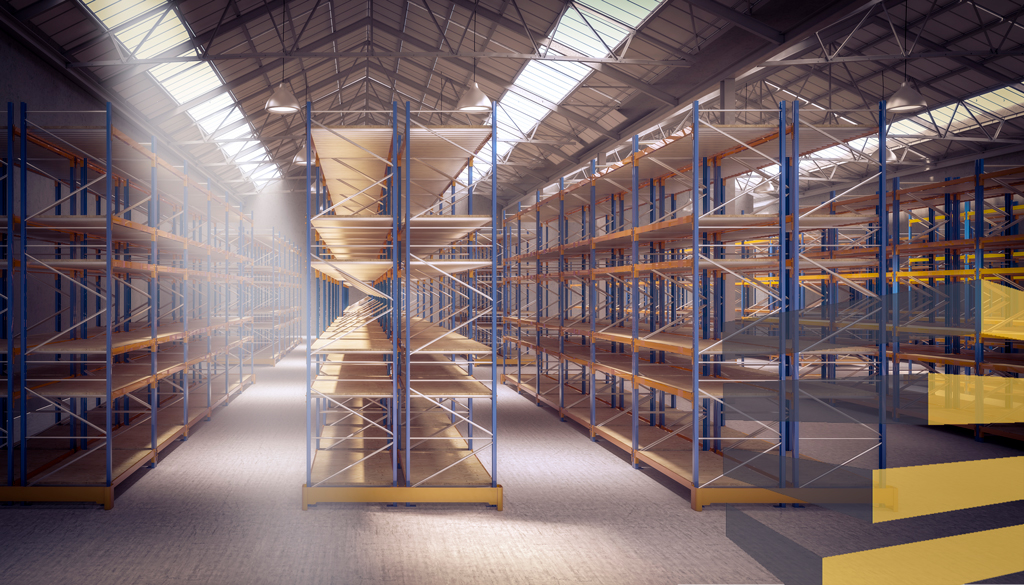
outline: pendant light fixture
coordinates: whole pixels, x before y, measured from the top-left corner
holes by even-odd
[[[756,186],[752,191],[754,194],[763,195],[772,194],[776,192],[775,185],[770,181],[764,181]]]
[[[265,109],[272,114],[284,115],[298,113],[301,107],[297,99],[284,84],[284,61],[282,58],[282,82],[274,91],[265,106]]]
[[[474,1],[473,20],[473,82],[457,103],[456,109],[460,111],[473,113],[476,112],[488,112],[491,108],[491,100],[482,91],[479,87],[476,80],[476,35],[477,3]]]
[[[908,83],[908,66],[905,52],[904,65],[904,80],[900,88],[893,93],[886,103],[886,110],[893,113],[904,114],[916,112],[927,107],[927,101],[913,86]],[[907,47],[908,36],[909,9],[905,2],[904,41],[904,51],[910,51]]]
[[[887,100],[886,105],[887,111],[895,113],[910,113],[918,111],[927,107],[927,102],[923,96],[909,84],[905,81],[897,91]]]

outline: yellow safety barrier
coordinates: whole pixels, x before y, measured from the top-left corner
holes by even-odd
[[[890,584],[897,585],[959,585],[1024,571],[1024,525],[1009,527],[822,558],[822,585],[836,585]]]
[[[983,280],[981,281],[982,291],[981,309],[982,313],[982,333],[989,336],[1003,337],[1009,339],[1024,341],[1024,291]]]
[[[945,374],[928,374],[928,425],[1013,423],[1024,422],[1024,379],[989,376],[980,376]]]
[[[873,522],[878,523],[1020,500],[1024,500],[1024,456],[1004,458],[874,470],[874,493]]]

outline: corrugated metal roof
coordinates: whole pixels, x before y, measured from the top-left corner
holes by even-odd
[[[311,100],[317,109],[389,109],[391,100],[414,101],[418,110],[450,110],[473,76],[472,57],[453,58],[435,53],[493,52],[664,60],[690,59],[692,67],[680,68],[654,63],[585,63],[496,58],[477,58],[476,80],[487,94],[502,101],[498,113],[499,137],[529,142],[500,142],[499,186],[504,200],[549,184],[561,174],[574,172],[598,152],[613,150],[635,132],[643,132],[678,113],[693,99],[714,90],[718,78],[736,76],[739,107],[761,108],[778,102],[787,91],[823,108],[866,110],[896,89],[906,75],[935,106],[929,117],[899,126],[903,133],[929,132],[951,120],[950,132],[982,136],[1001,123],[1001,133],[1020,135],[1018,91],[1006,88],[1024,78],[1024,27],[1016,22],[1023,8],[1012,0],[883,2],[885,6],[861,0],[810,3],[796,15],[784,0],[721,2],[724,9],[709,13],[710,4],[680,0],[580,0],[566,4],[525,0],[340,1],[222,0],[91,0],[82,3],[18,0],[8,3],[28,28],[50,39],[74,64],[126,61],[126,65],[99,65],[79,70],[117,92],[149,120],[208,159],[213,145],[224,159],[210,164],[222,182],[241,185],[249,175],[262,182],[270,165],[288,173],[290,159],[302,146],[302,124],[298,116],[267,116],[262,106],[282,77],[300,101]],[[784,59],[822,58],[842,47],[836,57],[897,54],[913,43],[915,52],[976,51],[980,54],[937,56],[925,59],[846,60],[760,69],[751,68],[784,48]],[[906,147],[912,159],[980,148],[977,144],[944,142],[938,148],[923,140]],[[423,113],[418,117],[427,124],[469,123],[465,116]],[[203,62],[132,64],[138,58],[175,58],[184,55],[204,56]],[[386,114],[346,115],[345,123],[387,124]],[[870,122],[870,114],[852,112],[846,116],[858,125]],[[766,39],[774,31],[787,35],[784,46]]]

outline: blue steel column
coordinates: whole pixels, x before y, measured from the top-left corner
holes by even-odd
[[[312,456],[312,437],[314,430],[312,426],[312,373],[311,369],[313,316],[312,311],[312,284],[311,280],[312,272],[311,262],[312,252],[311,246],[312,214],[310,195],[311,187],[311,118],[312,106],[311,102],[306,102],[305,126],[306,170],[304,199],[306,215],[305,230],[306,234],[305,243],[305,256],[303,266],[306,294],[305,308],[306,326],[306,386],[305,390],[306,400],[306,486],[312,486],[311,476]]]
[[[789,422],[787,416],[787,372],[786,365],[788,329],[787,312],[790,308],[790,298],[787,294],[788,285],[786,260],[788,251],[787,242],[787,211],[789,196],[787,192],[788,182],[787,155],[786,157],[787,102],[779,102],[779,225],[778,266],[779,304],[778,318],[779,328],[779,355],[778,374],[779,394],[778,398],[779,452],[779,460],[778,479],[780,488],[786,488],[786,455],[789,445]]]
[[[973,373],[976,378],[977,391],[976,396],[982,396],[981,364],[983,360],[982,321],[983,316],[982,301],[982,288],[981,271],[984,261],[981,239],[984,235],[984,181],[981,177],[984,173],[984,159],[978,159],[975,164],[974,183],[974,201],[975,205],[974,218],[974,268],[975,288],[974,292],[975,310],[974,320],[975,326],[974,369]],[[983,400],[976,400],[976,407],[980,416],[983,406]],[[979,426],[975,424],[975,432],[977,438]]]
[[[406,479],[407,485],[412,485],[411,460],[411,419],[412,401],[410,351],[411,321],[409,317],[409,298],[411,277],[410,250],[411,233],[410,229],[411,213],[411,120],[410,101],[405,103],[405,124],[403,168],[402,177],[404,181],[401,196],[395,200],[396,204],[405,200],[404,235],[405,243],[403,253],[402,267],[404,284],[404,296],[397,282],[395,287],[396,305],[402,307],[401,321],[404,325],[404,336],[401,358],[404,370],[405,412],[405,445]],[[395,217],[396,226],[401,218],[400,214],[401,210],[398,204]],[[397,239],[394,243],[396,256],[398,252]],[[395,323],[399,324],[399,315],[395,315]],[[404,297],[401,305],[396,301]],[[397,335],[394,341],[397,346]],[[397,127],[397,117],[395,123]]]
[[[211,328],[212,324],[214,304],[211,300],[214,288],[212,275],[214,271],[212,259],[213,237],[213,220],[212,207],[213,193],[211,181],[208,177],[207,182],[206,215],[207,224],[206,229],[206,242],[207,246],[206,267],[208,273],[206,281],[206,295],[205,299],[207,328]],[[212,341],[214,333],[212,329],[208,329],[207,340],[207,350],[208,360],[206,368],[207,372],[207,403],[212,415],[213,401],[212,396],[213,388],[212,384],[216,362],[216,358],[213,353],[213,345]]]
[[[7,485],[14,485],[14,443],[10,439],[14,426],[14,370],[13,366],[14,354],[14,323],[13,312],[15,259],[12,251],[14,239],[12,228],[15,216],[13,171],[15,158],[14,137],[14,104],[9,101],[7,121],[7,151],[5,189],[6,206],[5,210],[9,227],[6,237],[6,255],[5,294],[6,298],[5,331],[7,346],[7,371],[5,372],[7,389],[5,411],[5,429],[8,433],[7,448]]]
[[[184,245],[183,254],[183,264],[182,301],[183,329],[184,333],[183,344],[184,367],[182,374],[183,408],[183,424],[185,429],[181,440],[187,440],[189,435],[189,351],[189,330],[188,326],[189,306],[188,302],[189,294],[189,287],[188,276],[189,270],[188,245]],[[189,209],[189,201],[188,164],[186,160],[183,164],[184,182],[183,189],[182,236],[188,238],[187,225]]]
[[[563,278],[563,272],[565,268],[564,248],[567,234],[565,214],[564,187],[564,178],[559,177],[559,183],[558,244],[559,248],[558,265],[558,280],[559,342],[558,371],[559,385],[558,392],[559,404],[558,408],[560,420],[565,421],[563,410],[565,406],[564,397],[565,384],[567,383],[567,362],[561,357],[565,355],[565,337],[563,333],[565,322],[565,313],[567,308],[566,297],[568,291]]]
[[[157,346],[159,311],[158,294],[159,286],[156,269],[158,262],[158,246],[157,241],[154,237],[151,241],[149,263],[152,270],[149,281],[149,315],[151,344],[150,357],[151,367],[150,374],[154,380],[158,372]],[[156,136],[151,136],[151,180],[150,199],[148,207],[149,215],[149,226],[155,229],[159,223],[159,208],[158,177],[156,160],[157,146]],[[159,381],[150,386],[151,390],[150,398],[151,422],[152,467],[156,467],[158,458],[158,433]]]
[[[522,318],[523,318],[521,294],[522,290],[522,260],[520,257],[522,253],[522,222],[521,218],[522,208],[522,202],[517,203],[516,224],[517,235],[516,238],[516,254],[517,258],[516,265],[517,274],[516,289],[516,311],[518,312],[517,325],[517,389],[521,389],[523,383],[522,372]]]
[[[399,381],[398,310],[399,281],[398,276],[398,231],[399,227],[397,203],[401,193],[401,173],[399,165],[398,104],[393,101],[392,122],[392,167],[391,188],[388,192],[389,211],[392,221],[391,257],[392,261],[392,284],[389,291],[391,312],[388,316],[388,322],[391,326],[392,356],[391,368],[393,391],[392,416],[393,423],[392,432],[393,456],[393,485],[397,486],[397,469],[401,435],[397,431],[403,427],[400,421],[401,413],[399,406]],[[409,457],[406,449],[405,474],[409,486]],[[404,431],[408,434],[408,424]]]
[[[879,224],[878,285],[876,292],[881,296],[884,292],[888,268],[888,225],[886,191],[886,159],[887,151],[886,138],[888,130],[886,119],[886,101],[879,102],[879,143],[878,154],[879,158],[878,211]],[[879,379],[878,384],[879,394],[878,411],[879,423],[879,469],[886,469],[886,419],[887,411],[886,398],[889,366],[887,353],[888,337],[888,308],[883,305],[879,311]]]
[[[633,265],[631,269],[631,340],[632,346],[631,371],[632,449],[631,456],[633,468],[639,469],[637,454],[639,450],[639,386],[637,382],[639,375],[639,350],[637,345],[640,319],[639,312],[639,277],[636,269],[640,262],[639,253],[639,245],[635,235],[640,220],[639,209],[639,168],[637,164],[637,158],[639,151],[639,136],[634,134],[632,142],[631,173],[631,224],[633,234],[631,238],[631,261]]]
[[[493,334],[497,329],[497,297],[492,289],[492,302],[491,325],[492,336],[491,361],[491,487],[497,487],[497,387],[496,345]],[[497,196],[497,110],[496,103],[491,104],[491,167],[492,171],[491,176],[491,259],[492,281],[497,272],[497,219],[498,215]]]
[[[537,308],[536,313],[535,341],[537,347],[535,351],[536,357],[536,406],[541,407],[540,397],[541,385],[543,374],[543,367],[546,360],[546,355],[541,349],[541,343],[542,331],[541,322],[544,312],[544,306],[543,302],[546,295],[542,295],[541,275],[542,271],[539,251],[543,248],[543,234],[540,217],[540,211],[541,191],[537,189],[535,201],[535,222],[536,238],[535,242],[536,260],[535,288]]]
[[[900,184],[900,178],[895,176],[892,180],[892,210],[891,214],[893,247],[892,266],[893,275],[891,287],[891,305],[893,313],[892,327],[893,327],[892,347],[893,361],[892,376],[893,416],[894,420],[898,419],[898,412],[900,400],[900,361],[899,357],[900,343],[898,330],[899,322],[899,286],[897,274],[900,264],[899,254],[900,232],[900,198],[899,194]]]
[[[19,258],[20,264],[20,296],[18,317],[20,341],[19,368],[21,375],[19,386],[20,396],[20,477],[22,485],[27,485],[27,392],[26,388],[27,358],[27,292],[27,224],[25,220],[28,216],[27,196],[27,106],[23,101],[20,105],[20,150],[19,185],[20,197],[19,208],[21,213]],[[8,429],[8,441],[12,433],[12,429]],[[87,191],[83,191],[82,199],[84,202]],[[86,417],[84,404],[82,416]],[[83,317],[87,314],[83,309]],[[9,376],[13,376],[13,372],[9,372]]]
[[[589,377],[590,397],[589,403],[590,417],[590,424],[589,428],[591,441],[597,440],[594,430],[596,423],[596,371],[592,365],[597,362],[595,341],[596,323],[598,316],[596,282],[592,274],[596,264],[596,250],[592,242],[596,236],[596,159],[591,159],[590,163],[589,218],[588,236],[591,241],[588,266],[590,271],[588,279],[588,285],[590,300],[589,314],[590,329],[589,360],[591,364]]]
[[[790,297],[790,324],[789,331],[792,342],[791,373],[791,386],[792,400],[790,404],[790,442],[792,462],[792,479],[794,487],[800,487],[799,472],[799,425],[800,387],[799,383],[800,355],[799,347],[800,343],[799,326],[800,311],[803,307],[800,302],[801,291],[800,282],[800,237],[799,220],[800,216],[799,195],[800,161],[800,148],[799,137],[800,133],[799,100],[793,100],[792,174],[789,178],[790,187],[789,208],[792,219],[790,248],[791,270]]]
[[[256,335],[255,331],[256,327],[255,315],[256,303],[256,288],[254,284],[250,290],[249,295],[248,309],[250,342],[249,344],[250,372],[250,384],[255,383],[255,347]],[[257,256],[255,234],[254,213],[250,210],[249,226],[250,224],[249,243],[249,275],[251,282],[255,283],[255,267]],[[276,328],[271,330],[272,336],[277,336]]]
[[[692,146],[692,269],[691,277],[692,293],[691,313],[692,317],[691,383],[692,421],[692,483],[694,488],[699,487],[699,446],[700,412],[699,389],[700,369],[699,371],[700,307],[699,237],[700,195],[701,180],[698,170],[700,162],[699,134],[700,130],[699,113],[699,102],[694,100],[692,108],[693,121]],[[691,498],[696,498],[696,494],[691,493]]]
[[[112,447],[113,413],[112,386],[113,364],[112,341],[114,312],[113,299],[114,282],[112,268],[113,250],[112,221],[114,212],[113,205],[113,176],[111,130],[111,103],[106,102],[105,146],[106,152],[105,158],[106,188],[105,249],[106,257],[105,266],[106,288],[105,297],[106,325],[105,329],[106,371],[105,391],[106,395],[105,416],[106,448],[105,452],[106,486],[112,486]]]

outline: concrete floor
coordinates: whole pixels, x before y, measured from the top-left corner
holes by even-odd
[[[300,486],[304,476],[304,355],[300,347],[276,367],[257,370],[258,382],[166,457],[156,469],[143,472],[107,512],[91,506],[0,506],[0,582],[13,584],[52,583],[392,583],[396,584],[569,583],[645,584],[775,583],[779,581],[725,537],[725,509],[716,506],[695,514],[680,492],[651,472],[633,470],[616,453],[588,440],[578,429],[503,387],[499,394],[499,480],[506,490],[503,513],[477,505],[424,505],[414,508],[391,508],[381,505],[323,505],[301,512]],[[797,510],[762,510],[774,516]]]

